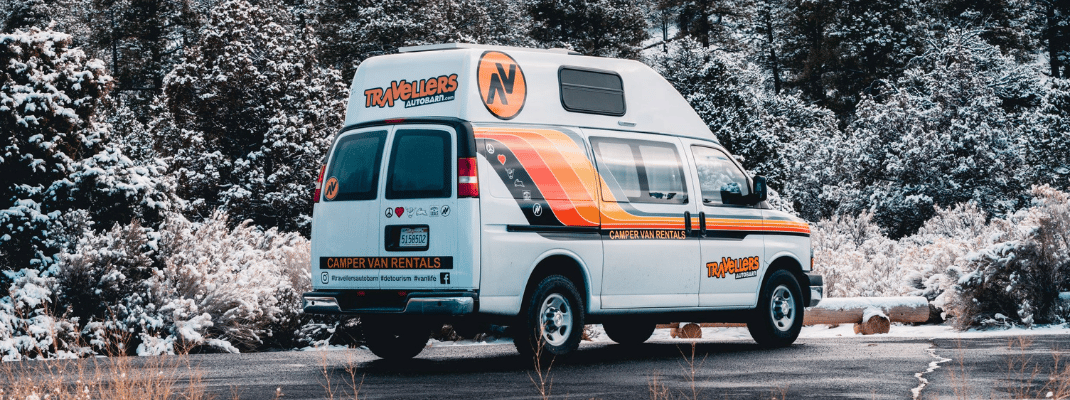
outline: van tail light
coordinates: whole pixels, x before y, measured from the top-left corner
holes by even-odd
[[[314,203],[318,203],[320,199],[323,182],[324,175],[326,166],[322,165],[320,170],[316,181],[316,185],[314,190],[313,199]]]
[[[476,158],[458,158],[458,198],[479,198],[479,190],[477,168]]]

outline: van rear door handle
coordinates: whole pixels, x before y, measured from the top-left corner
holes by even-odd
[[[707,233],[706,221],[706,217],[704,212],[700,212],[699,215],[700,233],[700,237],[706,237]]]
[[[690,236],[692,232],[691,221],[691,214],[689,211],[685,211],[684,215],[685,223],[685,234],[686,236]]]

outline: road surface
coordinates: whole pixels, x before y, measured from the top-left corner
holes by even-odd
[[[881,337],[803,338],[787,349],[761,349],[750,340],[696,340],[692,359],[692,340],[656,340],[632,348],[604,342],[585,342],[575,354],[542,369],[547,385],[539,385],[539,376],[531,360],[518,355],[511,344],[429,347],[414,360],[396,364],[378,359],[366,349],[191,355],[181,361],[191,366],[180,368],[177,386],[187,385],[190,371],[200,377],[197,381],[215,398],[270,399],[281,393],[283,399],[320,399],[352,397],[353,379],[357,384],[360,398],[541,399],[540,387],[553,398],[650,399],[667,393],[673,398],[746,399],[822,399],[837,398],[868,399],[1013,398],[1023,395],[1043,399],[1056,356],[1063,356],[1059,368],[1065,368],[1070,339],[1066,334],[1034,336],[1021,340],[1012,337],[973,339],[924,339]],[[128,358],[134,367],[158,364],[159,357]],[[42,368],[43,362],[10,363],[16,369]],[[1061,378],[1070,391],[1070,371]]]

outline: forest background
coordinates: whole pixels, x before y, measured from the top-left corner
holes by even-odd
[[[408,46],[448,42],[569,48],[587,55],[638,59],[665,75],[751,173],[769,176],[773,205],[812,221],[816,265],[833,296],[924,295],[959,328],[1068,322],[1070,311],[1058,301],[1058,292],[1070,290],[1070,22],[1070,1],[1056,0],[259,0],[9,0],[0,3],[0,289],[0,354],[6,360],[39,357],[73,357],[114,352],[164,354],[199,349],[237,352],[349,341],[353,321],[311,318],[300,312],[300,294],[310,288],[308,240],[315,175],[333,136],[341,127],[349,79],[363,60]]]

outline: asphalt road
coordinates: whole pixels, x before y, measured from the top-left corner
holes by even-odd
[[[577,354],[555,361],[543,375],[553,384],[544,386],[553,398],[649,399],[663,393],[679,398],[740,399],[818,399],[841,398],[876,399],[911,399],[917,389],[920,398],[1044,398],[1054,362],[1061,356],[1059,369],[1069,365],[1070,338],[1064,335],[1035,336],[1022,343],[1013,338],[945,340],[864,337],[801,339],[788,348],[770,350],[758,348],[752,341],[696,341],[693,370],[690,365],[692,346],[688,340],[662,340],[630,348],[608,343],[583,343]],[[442,398],[475,399],[490,398],[523,399],[541,398],[539,377],[531,360],[518,355],[511,344],[429,347],[415,359],[404,363],[385,363],[366,350],[279,352],[234,355],[220,354],[191,355],[182,361],[177,385],[186,385],[190,372],[200,377],[196,380],[215,398],[270,399],[281,393],[283,399],[321,399],[352,398],[354,380],[361,398]],[[129,358],[133,367],[159,365],[159,357]],[[9,363],[16,369],[42,368],[46,362]],[[1070,391],[1070,371],[1061,380]],[[920,389],[919,373],[928,383]],[[940,367],[927,373],[936,362]]]

